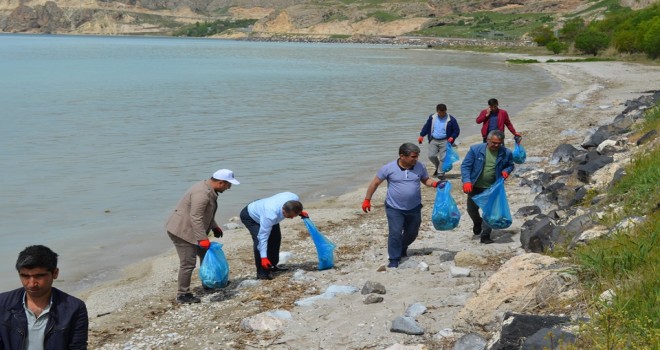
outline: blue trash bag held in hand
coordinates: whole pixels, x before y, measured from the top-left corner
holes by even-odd
[[[513,158],[513,162],[518,164],[522,164],[525,162],[526,158],[526,152],[522,145],[518,144],[520,143],[515,143],[513,152],[512,153]]]
[[[454,148],[451,143],[447,142],[446,143],[446,149],[445,158],[442,165],[442,172],[447,172],[451,170],[453,166],[453,163],[459,160],[460,160],[460,158],[458,154],[454,149]]]
[[[492,186],[485,191],[471,198],[482,210],[482,218],[488,225],[494,229],[501,229],[508,228],[512,223],[512,218],[506,195],[503,178],[499,178]]]
[[[211,242],[210,246],[201,264],[199,271],[199,277],[204,286],[212,288],[223,288],[228,284],[229,278],[229,266],[222,248],[223,244],[216,242]]]
[[[432,222],[435,229],[443,231],[447,230],[451,230],[457,227],[459,223],[461,215],[455,201],[451,195],[451,184],[446,181],[444,188],[437,188],[435,201],[432,214]]]
[[[316,247],[319,262],[318,265],[318,269],[321,270],[329,269],[334,267],[334,257],[333,252],[336,246],[328,239],[321,233],[318,230],[312,221],[308,218],[302,218]]]

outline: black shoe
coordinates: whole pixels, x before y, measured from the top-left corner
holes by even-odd
[[[476,235],[480,235],[481,233],[481,225],[477,226],[475,226],[477,225],[473,226],[473,234]]]
[[[387,267],[390,268],[398,268],[399,264],[399,260],[390,260],[390,261]]]
[[[272,274],[271,273],[268,273],[264,274],[257,274],[257,279],[260,280],[272,280],[273,278]]]
[[[480,239],[480,243],[485,244],[491,244],[495,242],[489,237],[483,237]]]
[[[187,293],[182,295],[177,296],[176,301],[177,303],[184,304],[200,303],[202,301],[191,293]]]
[[[272,272],[284,272],[289,270],[288,268],[276,266],[274,266],[269,270]]]

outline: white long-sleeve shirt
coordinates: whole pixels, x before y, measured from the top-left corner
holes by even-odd
[[[267,257],[267,243],[273,226],[285,219],[283,210],[282,208],[285,203],[292,200],[298,201],[299,197],[295,194],[290,192],[282,192],[267,198],[254,201],[247,206],[248,213],[253,220],[259,223],[260,227],[257,237],[258,239],[258,248],[261,258]]]

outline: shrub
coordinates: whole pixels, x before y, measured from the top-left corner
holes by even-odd
[[[574,41],[577,36],[578,35],[586,30],[586,26],[584,21],[581,17],[577,17],[572,19],[565,22],[564,26],[559,30],[559,36],[562,40],[569,41]]]
[[[557,54],[567,50],[568,49],[568,45],[558,40],[554,40],[545,45],[547,49],[555,54]]]
[[[546,46],[550,42],[557,39],[552,31],[549,27],[545,26],[539,26],[534,29],[531,33],[534,42],[535,42],[540,46]]]
[[[588,29],[588,30],[582,33],[577,35],[575,42],[575,48],[582,52],[586,54],[591,54],[595,56],[602,50],[608,47],[610,39],[606,34],[592,29]]]

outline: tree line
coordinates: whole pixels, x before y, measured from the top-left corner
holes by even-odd
[[[620,53],[643,53],[652,59],[660,58],[660,3],[644,9],[634,10],[618,5],[610,7],[603,19],[592,21],[588,23],[581,17],[575,17],[566,21],[561,29],[554,31],[546,25],[535,28],[531,33],[534,41],[540,46],[544,46],[550,51],[556,54],[568,51],[572,48],[582,53],[596,56],[601,52],[611,47]]]

